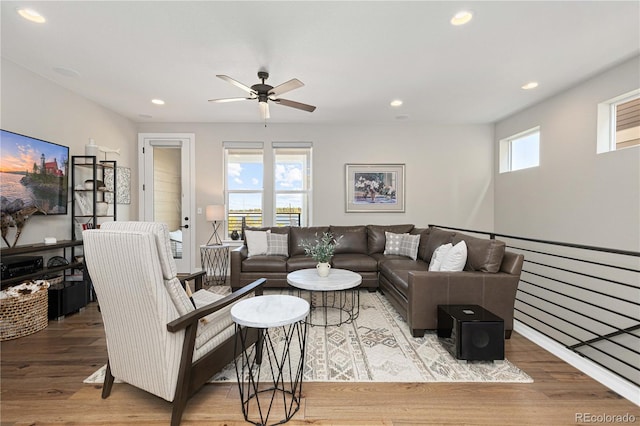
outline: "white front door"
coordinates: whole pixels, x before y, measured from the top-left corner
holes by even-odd
[[[195,234],[194,205],[195,200],[194,167],[194,155],[195,134],[155,134],[140,133],[138,137],[139,152],[140,188],[141,199],[139,220],[168,223],[172,249],[178,272],[193,272],[195,265],[193,257],[193,238]]]

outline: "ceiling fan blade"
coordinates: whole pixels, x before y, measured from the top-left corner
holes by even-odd
[[[265,120],[270,118],[269,107],[267,102],[259,102],[258,104],[260,109],[262,120]]]
[[[225,75],[217,75],[217,77],[222,79],[235,86],[247,92],[251,93],[255,93],[252,88],[232,78]]]
[[[213,99],[207,100],[210,102],[222,103],[239,101],[250,100],[254,99],[256,98],[248,97],[239,97],[235,98],[229,98],[217,99]]]
[[[304,84],[299,80],[294,78],[273,88],[273,89],[269,91],[269,95],[277,96],[290,91],[304,86]]]
[[[306,111],[311,112],[312,112],[317,108],[314,106],[298,102],[285,99],[274,99],[274,102],[286,106]]]

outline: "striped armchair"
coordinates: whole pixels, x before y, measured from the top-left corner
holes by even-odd
[[[168,229],[165,224],[145,222],[111,222],[103,224],[99,230],[88,230],[83,233],[85,262],[100,304],[107,342],[108,361],[102,396],[108,398],[115,378],[151,393],[173,403],[171,425],[179,425],[187,401],[211,376],[233,360],[235,341],[234,337],[235,327],[230,315],[231,306],[240,299],[261,294],[265,279],[258,280],[225,297],[203,290],[196,291],[190,299],[177,276],[176,266],[172,257]]]

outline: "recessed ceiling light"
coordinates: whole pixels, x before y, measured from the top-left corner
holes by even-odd
[[[394,107],[398,107],[402,105],[404,101],[397,99],[390,101],[390,106]]]
[[[533,89],[537,87],[538,87],[538,82],[533,81],[528,83],[527,83],[520,87],[523,88],[521,89],[528,90]]]
[[[46,20],[41,14],[34,10],[29,8],[19,8],[21,9],[17,9],[17,13],[23,18],[35,23],[42,23],[46,22]]]
[[[450,21],[451,25],[458,26],[463,25],[467,23],[472,19],[473,15],[473,13],[469,11],[460,11],[453,16]]]
[[[153,99],[150,101],[154,104],[159,105],[163,105],[166,103],[163,100],[159,99]]]

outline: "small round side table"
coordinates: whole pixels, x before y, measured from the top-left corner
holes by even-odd
[[[209,285],[225,285],[229,260],[229,246],[225,244],[219,245],[200,245],[201,263],[202,267],[206,272],[206,277],[205,282]]]
[[[264,295],[241,300],[231,308],[231,316],[236,324],[236,338],[234,360],[243,413],[245,420],[256,425],[272,425],[284,423],[290,420],[300,407],[303,376],[307,326],[305,319],[309,313],[309,303],[305,300],[294,296],[284,295]],[[260,335],[255,345],[247,344],[248,333],[252,327],[259,329]],[[278,416],[278,420],[269,423],[269,416]]]

